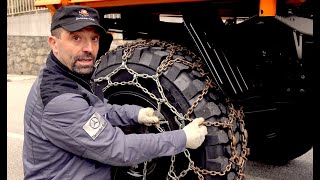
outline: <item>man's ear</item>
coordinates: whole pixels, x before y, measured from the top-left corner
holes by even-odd
[[[58,50],[57,47],[57,37],[50,35],[48,39],[48,43],[53,52],[56,54]]]

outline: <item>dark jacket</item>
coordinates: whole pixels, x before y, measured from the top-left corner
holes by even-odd
[[[132,166],[157,157],[174,155],[183,151],[186,143],[186,137],[183,130],[179,130],[162,133],[141,135],[133,134],[125,135],[122,130],[114,126],[123,125],[128,125],[137,123],[137,116],[141,106],[131,105],[125,105],[121,106],[108,104],[106,99],[103,101],[93,94],[90,84],[85,79],[85,77],[80,78],[61,63],[51,52],[48,58],[45,66],[40,72],[39,76],[33,85],[28,96],[25,108],[24,121],[24,140],[23,153],[24,179],[56,179],[60,180],[65,179],[91,179],[95,180],[106,179],[111,179],[110,170],[111,166]]]

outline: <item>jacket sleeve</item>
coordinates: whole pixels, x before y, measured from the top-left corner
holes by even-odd
[[[138,123],[138,119],[137,121],[139,111],[142,107],[136,105],[132,105],[124,104],[126,105],[109,104],[107,99],[104,99],[104,104],[106,113],[105,115],[106,117],[112,125],[117,126],[134,125],[132,124]]]
[[[56,97],[48,103],[44,110],[44,117],[41,124],[42,131],[49,140],[58,147],[82,157],[95,160],[107,164],[118,166],[131,166],[157,157],[174,155],[181,152],[185,149],[186,141],[186,136],[183,130],[178,130],[155,134],[131,134],[125,135],[118,127],[113,127],[109,121],[102,115],[106,112],[101,111],[102,108],[89,106],[86,100],[77,94],[68,93]]]

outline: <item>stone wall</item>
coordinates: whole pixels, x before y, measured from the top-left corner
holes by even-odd
[[[41,67],[44,63],[50,51],[50,48],[47,42],[48,37],[44,36],[7,36],[7,74],[20,74],[33,75],[37,75]]]
[[[45,62],[48,55],[50,51],[50,47],[47,43],[47,39],[50,34],[50,21],[51,17],[50,12],[46,11],[42,11],[30,14],[26,14],[14,16],[7,16],[7,74],[14,74],[37,75],[41,67]],[[114,39],[111,45],[110,49],[114,49],[118,45],[128,42],[123,40],[121,33],[112,33]]]
[[[7,74],[15,74],[34,75],[38,74],[41,67],[45,62],[50,51],[50,48],[47,42],[48,36],[7,36]],[[111,45],[110,49],[114,49],[117,46],[127,42],[121,39],[114,39]]]

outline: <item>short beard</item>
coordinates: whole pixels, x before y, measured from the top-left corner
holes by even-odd
[[[85,58],[89,58],[87,57],[94,59],[94,61],[96,57],[90,53],[88,53],[86,54],[80,55],[75,57],[74,59],[74,63],[72,69],[72,70],[78,74],[83,75],[88,75],[93,73],[94,69],[94,62],[92,66],[85,66],[80,68],[76,67],[75,63],[80,59]]]
[[[93,73],[94,67],[92,66],[88,66],[79,68],[74,65],[72,69],[74,69],[72,70],[78,74],[83,75],[88,75]]]

